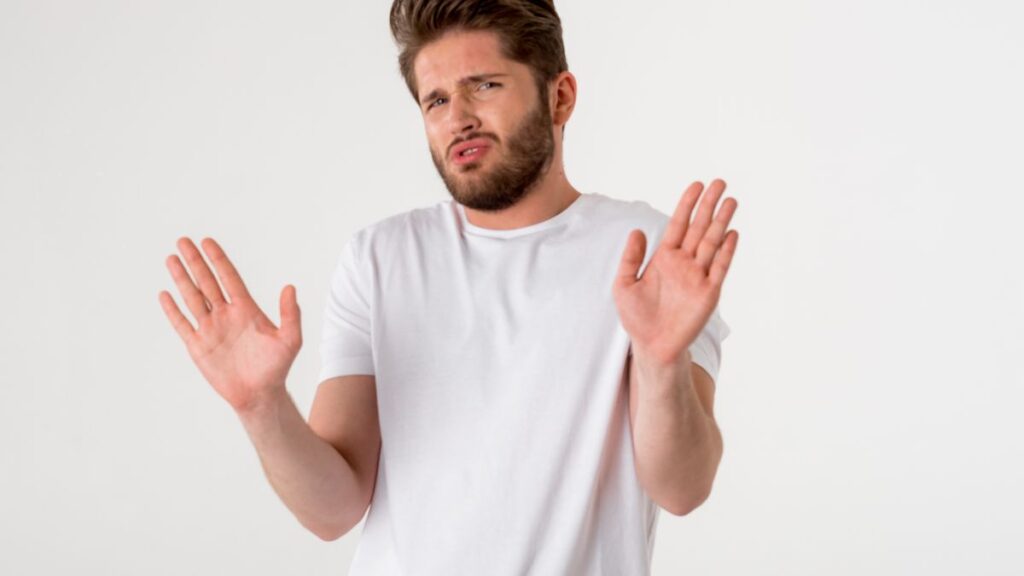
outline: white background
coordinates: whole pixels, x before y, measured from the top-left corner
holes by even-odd
[[[1020,221],[1024,140],[1021,10],[1014,2],[890,1],[840,2],[607,2],[559,0],[570,67],[579,80],[579,102],[565,141],[567,174],[580,190],[645,201],[668,214],[689,182],[723,177],[740,206],[732,224],[742,234],[719,307],[730,327],[714,405],[726,446],[713,495],[688,516],[660,515],[653,574],[835,575],[890,574],[1020,574],[1024,476],[1021,356],[1024,316]],[[387,24],[388,2],[96,1],[0,0],[0,303],[0,574],[218,575],[345,574],[363,526],[328,544],[302,528],[271,490],[240,422],[195,368],[158,304],[157,292],[169,289],[184,308],[164,263],[179,236],[214,237],[226,248],[263,310],[277,322],[279,290],[292,282],[302,307],[305,344],[289,375],[288,388],[305,416],[315,392],[322,306],[339,249],[352,231],[387,216],[448,198],[429,158],[420,117],[400,78]]]

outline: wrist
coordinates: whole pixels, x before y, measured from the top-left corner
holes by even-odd
[[[692,389],[691,357],[688,349],[675,359],[666,362],[663,357],[641,347],[633,351],[632,365],[639,392],[642,396],[663,401],[679,401],[683,400],[688,387]]]
[[[281,407],[287,404],[291,399],[284,384],[267,389],[260,393],[253,394],[244,404],[234,407],[236,414],[247,428],[257,424],[276,417]]]
[[[682,353],[667,356],[665,352],[642,346],[632,345],[630,351],[638,367],[642,367],[646,372],[660,374],[682,371],[689,372],[692,358],[688,347],[683,349]]]

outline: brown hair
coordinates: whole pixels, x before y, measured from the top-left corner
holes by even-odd
[[[568,69],[564,49],[560,19],[551,0],[394,0],[390,14],[391,33],[400,50],[398,61],[401,73],[414,99],[419,100],[413,67],[416,56],[422,48],[451,30],[488,30],[498,33],[504,56],[531,67],[542,101],[546,102],[547,84],[561,72]]]

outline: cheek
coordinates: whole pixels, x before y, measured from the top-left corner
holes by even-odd
[[[439,153],[443,150],[446,145],[439,131],[434,127],[429,124],[425,124],[425,134],[429,147],[433,150]]]
[[[514,105],[510,104],[506,104],[505,108],[490,110],[485,114],[481,114],[480,118],[483,130],[497,134],[503,140],[514,134],[521,124],[525,119],[525,111]]]

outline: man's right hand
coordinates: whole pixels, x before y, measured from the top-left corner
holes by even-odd
[[[211,238],[204,239],[202,245],[227,293],[226,300],[217,281],[199,251],[189,238],[181,237],[177,243],[198,285],[189,276],[177,255],[170,255],[165,262],[182,296],[198,325],[197,330],[181,312],[170,293],[161,290],[159,300],[167,317],[185,344],[190,355],[202,374],[218,393],[239,413],[254,409],[284,393],[286,376],[302,344],[300,313],[293,285],[284,286],[280,298],[281,328],[276,327],[259,308],[249,294],[240,276],[219,245]]]

